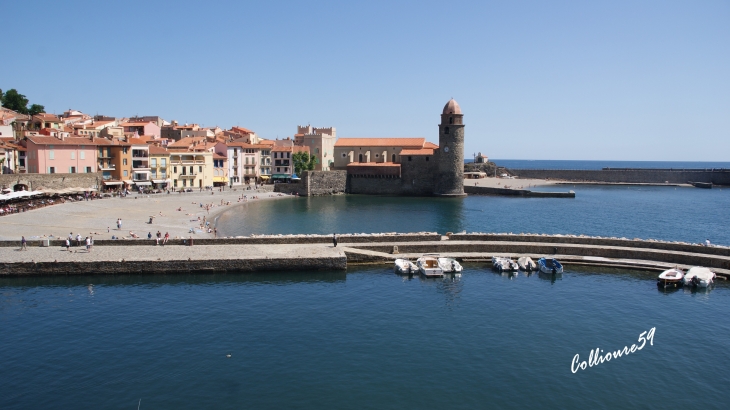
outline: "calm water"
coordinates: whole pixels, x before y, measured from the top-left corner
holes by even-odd
[[[680,161],[599,161],[577,160],[526,160],[504,159],[491,159],[491,161],[502,167],[519,169],[573,169],[596,170],[606,167],[617,168],[672,168],[676,169],[681,168],[701,169],[722,168],[730,169],[730,162],[702,162]],[[467,162],[472,162],[472,160],[467,160]]]
[[[477,265],[467,266],[460,282],[401,278],[382,266],[351,270],[347,273],[252,274],[10,279],[0,280],[0,405],[2,409],[136,408],[141,398],[141,409],[339,408],[416,409],[485,408],[726,408],[730,372],[726,358],[730,329],[730,288],[723,283],[706,293],[682,290],[666,293],[657,290],[653,274],[573,270],[554,281],[538,275],[510,277],[494,274]],[[654,345],[573,375],[570,362],[577,353],[586,360],[591,349],[618,350],[637,342],[640,333],[656,326]]]
[[[402,232],[435,231],[440,233],[453,232],[522,232],[564,234],[579,234],[695,242],[703,242],[709,238],[713,243],[730,245],[730,189],[703,190],[695,188],[594,186],[568,185],[543,190],[576,190],[576,199],[552,198],[526,198],[491,196],[471,196],[460,199],[384,197],[351,195],[305,198],[288,198],[276,201],[250,202],[222,214],[217,223],[219,231],[225,235],[318,233],[322,234],[343,233]]]

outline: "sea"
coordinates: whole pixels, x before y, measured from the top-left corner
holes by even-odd
[[[489,159],[500,167],[519,169],[553,169],[576,170],[599,170],[605,168],[648,168],[671,169],[730,169],[730,162],[709,162],[687,161],[617,161],[595,160],[535,160],[513,159]],[[466,159],[466,163],[473,162],[473,159]]]
[[[723,387],[730,383],[730,370],[724,357],[730,335],[730,286],[723,280],[708,290],[658,290],[655,273],[568,265],[562,275],[495,274],[484,263],[467,263],[462,276],[433,279],[396,275],[388,265],[349,266],[347,271],[312,271],[206,274],[132,275],[112,276],[0,278],[0,409],[139,408],[296,409],[391,409],[558,408],[562,409],[669,408],[726,409],[728,399]],[[730,244],[730,189],[677,187],[595,186],[567,185],[544,189],[575,190],[576,198],[532,198],[485,196],[458,198],[404,198],[348,195],[312,198],[288,198],[239,204],[220,215],[216,223],[222,235],[309,233],[427,232],[520,232],[577,234]]]

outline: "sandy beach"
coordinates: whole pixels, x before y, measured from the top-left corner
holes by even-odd
[[[191,227],[196,230],[195,237],[204,238],[213,238],[213,234],[199,228],[204,218],[213,227],[215,215],[245,202],[238,199],[243,195],[248,196],[248,202],[279,199],[294,198],[265,190],[248,190],[238,188],[233,190],[200,192],[141,195],[131,194],[124,198],[108,198],[90,201],[68,202],[22,213],[0,217],[0,240],[20,240],[23,235],[29,240],[53,236],[63,238],[71,233],[83,236],[91,235],[96,239],[111,239],[112,237],[131,238],[130,231],[145,239],[150,231],[154,237],[158,230],[163,234],[168,231],[171,238],[182,237],[189,237]],[[119,217],[122,221],[121,230],[117,229],[116,222]],[[148,223],[152,216],[152,224]]]

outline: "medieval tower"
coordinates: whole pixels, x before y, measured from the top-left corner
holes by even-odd
[[[435,159],[437,160],[436,179],[434,193],[437,196],[464,196],[464,135],[463,114],[457,102],[453,98],[446,103],[441,116],[441,123],[439,126],[439,145],[438,154]]]

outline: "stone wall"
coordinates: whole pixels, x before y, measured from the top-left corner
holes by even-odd
[[[422,156],[411,156],[411,160],[408,162],[408,156],[403,156],[401,160],[401,178],[375,177],[361,177],[350,175],[347,178],[347,192],[352,194],[385,195],[426,196],[432,196],[434,191],[437,168],[437,164],[433,156]]]
[[[464,192],[468,194],[485,195],[518,196],[523,197],[563,198],[575,198],[575,191],[563,192],[553,192],[535,191],[516,189],[503,188],[485,187],[464,185]]]
[[[712,183],[718,185],[730,185],[730,170],[699,170],[645,169],[617,169],[595,170],[547,170],[525,169],[510,169],[511,174],[522,178],[553,179],[580,182],[642,183],[679,183],[684,184],[690,181]]]
[[[0,174],[0,187],[13,189],[16,184],[22,184],[27,186],[28,190],[49,189],[80,188],[98,188],[101,183],[101,173],[86,173],[64,174],[59,173],[53,174],[40,174],[31,173],[27,174]]]
[[[317,196],[330,195],[344,193],[346,188],[347,175],[346,171],[304,171],[301,176],[301,181],[290,183],[276,183],[273,191],[290,194],[296,194],[302,196]]]

